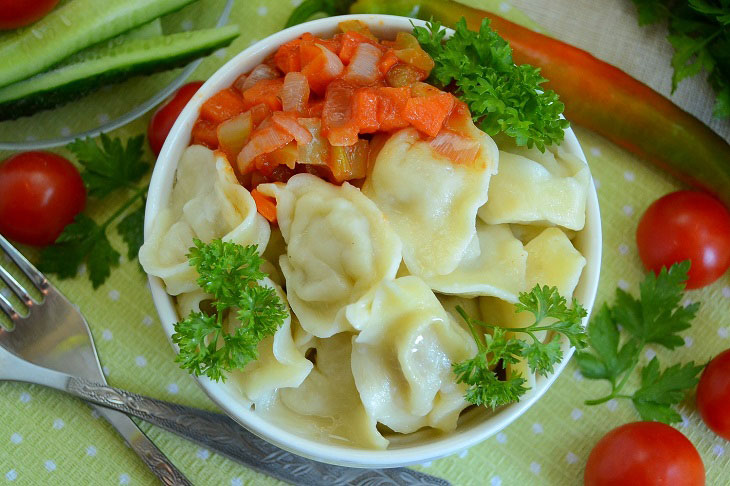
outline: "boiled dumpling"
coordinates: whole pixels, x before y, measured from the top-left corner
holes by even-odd
[[[560,150],[557,158],[550,150],[537,161],[518,154],[500,151],[499,170],[489,186],[489,201],[479,209],[479,217],[488,224],[513,223],[537,223],[561,226],[573,230],[579,230],[583,228],[585,221],[586,201],[590,177],[588,167],[577,158]]]
[[[377,430],[375,420],[368,415],[359,397],[350,367],[352,334],[344,332],[325,339],[316,338],[307,347],[316,351],[314,368],[299,387],[282,389],[280,393],[281,403],[291,410],[302,415],[326,419],[319,425],[329,435],[347,439],[352,445],[377,449],[385,449],[389,443]]]
[[[249,192],[239,184],[227,159],[202,146],[194,145],[184,151],[177,168],[176,179],[167,207],[160,211],[155,219],[152,229],[139,253],[139,259],[146,272],[161,278],[165,283],[168,295],[176,295],[197,290],[197,272],[189,264],[186,256],[193,244],[193,238],[198,238],[207,243],[216,238],[243,245],[258,244],[260,253],[264,251],[269,238],[270,230],[268,222],[257,213],[255,204]]]
[[[356,188],[347,183],[337,187],[310,174],[297,174],[285,184],[265,184],[258,187],[261,192],[277,199],[277,216],[282,234],[287,244],[287,253],[280,257],[280,267],[285,278],[289,301],[304,330],[318,337],[328,337],[336,333],[353,329],[344,318],[344,307],[357,300],[382,280],[394,278],[401,259],[401,243],[379,209]]]
[[[446,275],[438,275],[430,277],[424,277],[424,281],[437,292],[470,296],[486,295],[498,297],[507,301],[516,302],[518,293],[524,289],[528,254],[521,241],[514,237],[508,225],[488,225],[478,220],[477,232],[470,246],[454,271]]]
[[[449,274],[457,267],[476,233],[475,224],[477,211],[487,200],[490,177],[497,170],[498,154],[497,147],[490,137],[471,125],[474,137],[480,141],[480,148],[476,159],[472,165],[456,164],[449,159],[433,151],[428,142],[422,141],[415,129],[404,129],[391,136],[377,156],[375,163],[363,186],[363,191],[383,212],[403,242],[403,258],[411,274],[424,277]]]
[[[429,287],[419,277],[407,276],[391,281],[385,281],[347,309],[347,318],[360,333],[352,338],[352,371],[358,392],[370,417],[397,432],[408,433],[429,426],[445,431],[455,430],[459,413],[469,404],[464,400],[465,386],[456,384],[451,364],[470,358],[476,354],[476,345],[469,333],[453,322]]]

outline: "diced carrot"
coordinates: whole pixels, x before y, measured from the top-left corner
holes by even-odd
[[[200,118],[216,123],[220,123],[226,120],[246,111],[246,106],[240,94],[236,89],[230,88],[218,92],[202,104],[200,111]]]
[[[399,62],[399,59],[392,50],[388,50],[381,58],[378,65],[379,70],[382,75],[386,75],[391,68]]]
[[[374,133],[379,129],[379,125],[377,115],[378,97],[376,88],[366,87],[356,90],[353,98],[352,109],[352,117],[353,121],[357,126],[360,133]]]
[[[191,134],[191,144],[198,144],[206,146],[211,149],[214,149],[218,147],[217,126],[216,124],[207,120],[199,119],[193,126]]]
[[[418,130],[429,136],[434,137],[439,133],[446,119],[449,115],[454,105],[454,97],[448,93],[443,92],[433,95],[416,97],[412,97],[407,100],[403,116],[408,122]]]
[[[253,106],[250,110],[253,124],[254,128],[256,128],[267,118],[271,115],[271,110],[268,105],[262,103]]]
[[[279,70],[285,73],[295,71],[299,71],[301,67],[299,47],[301,43],[301,39],[296,39],[281,46],[274,55],[274,61]]]
[[[252,87],[246,90],[243,94],[243,99],[249,108],[261,103],[265,104],[273,111],[281,110],[281,92],[284,82],[283,78],[278,78],[274,79],[264,79],[258,82]]]
[[[267,220],[272,223],[277,223],[276,200],[267,196],[266,196],[254,188],[250,193],[256,204],[257,211]]]
[[[409,122],[403,118],[403,113],[405,109],[407,101],[410,97],[410,87],[397,88],[385,87],[377,88],[378,96],[377,118],[380,125],[380,130],[385,131],[391,131],[407,127]]]
[[[321,118],[323,110],[324,104],[324,99],[320,99],[310,103],[308,110],[308,116],[311,117]]]
[[[324,94],[329,83],[340,76],[344,69],[342,62],[339,57],[321,45],[316,45],[320,52],[310,61],[303,66],[301,72],[307,77],[311,90],[320,95]]]
[[[332,52],[338,54],[341,49],[342,43],[342,35],[339,34],[334,36],[330,39],[315,38],[315,43],[322,45]]]

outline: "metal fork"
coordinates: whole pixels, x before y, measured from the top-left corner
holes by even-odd
[[[13,329],[5,329],[0,326],[0,345],[23,359],[41,366],[100,383],[106,383],[87,322],[79,311],[32,265],[4,237],[0,236],[0,247],[5,253],[29,279],[42,295],[42,300],[36,301],[5,268],[0,265],[0,277],[27,309],[27,315],[21,316],[6,298],[0,294],[0,309],[12,320]],[[98,412],[115,428],[164,485],[191,485],[189,481],[136,425],[131,419],[122,413],[94,406]]]

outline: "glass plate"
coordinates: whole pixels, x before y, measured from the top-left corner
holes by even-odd
[[[93,137],[102,132],[109,132],[138,118],[160,103],[184,83],[203,59],[199,59],[184,67],[145,76],[137,76],[121,83],[107,86],[84,97],[59,107],[15,120],[0,122],[0,150],[32,150],[66,145],[77,138]],[[163,34],[167,34],[226,25],[234,0],[200,0],[161,18]]]

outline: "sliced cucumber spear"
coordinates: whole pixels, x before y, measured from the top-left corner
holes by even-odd
[[[122,81],[134,76],[160,71],[183,65],[196,58],[201,57],[230,44],[240,33],[238,26],[230,25],[225,27],[180,33],[144,39],[132,39],[119,46],[101,49],[92,57],[80,62],[49,71],[0,89],[0,120],[14,119],[56,106],[80,97],[102,86]]]
[[[73,0],[56,9],[39,21],[3,37],[0,43],[0,87],[25,79],[49,68],[71,55],[87,47],[109,39],[170,12],[180,9],[195,0]]]

